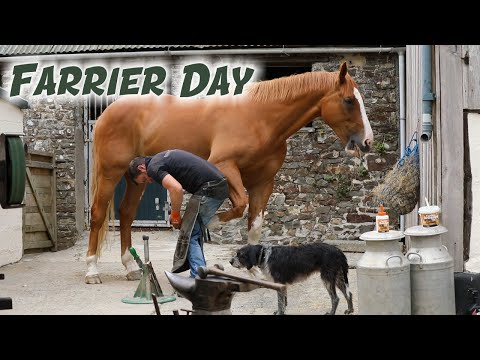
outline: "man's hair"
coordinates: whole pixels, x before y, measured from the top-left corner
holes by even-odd
[[[128,170],[131,180],[137,185],[138,185],[135,180],[135,179],[141,172],[138,168],[139,165],[145,164],[145,157],[136,157],[129,163],[129,167]]]

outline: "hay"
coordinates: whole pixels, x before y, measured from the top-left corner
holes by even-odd
[[[382,203],[391,215],[402,215],[410,213],[415,207],[419,200],[420,180],[419,160],[418,149],[418,143],[412,150],[409,145],[403,158],[398,161],[391,171],[387,173],[382,183],[376,186],[372,191],[372,199],[375,207]]]

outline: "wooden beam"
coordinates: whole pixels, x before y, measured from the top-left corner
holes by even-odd
[[[25,233],[40,232],[47,232],[46,227],[44,223],[40,224],[30,225],[25,225],[24,227],[24,231]]]
[[[53,157],[54,155],[54,154],[50,152],[46,152],[37,150],[28,150],[28,154],[34,155],[38,155],[46,157]]]
[[[421,45],[407,45],[406,52],[406,142],[408,145],[408,141],[415,131],[417,131],[417,138],[419,142],[421,127],[420,121],[422,114],[422,92],[421,69]],[[418,205],[410,213],[405,216],[405,229],[419,224]],[[405,241],[408,249],[410,246],[410,238],[408,236]]]
[[[49,169],[53,169],[53,165],[51,164],[39,161],[27,161],[26,164],[27,167],[36,168],[42,168]]]
[[[454,271],[464,271],[463,254],[464,178],[464,163],[463,108],[463,74],[461,54],[461,47],[456,45],[442,45],[436,47],[439,51],[440,72],[439,76],[441,96],[440,112],[441,120],[441,132],[444,136],[438,140],[441,151],[442,188],[441,192],[442,224],[447,227],[448,231],[442,238],[454,260]]]
[[[57,251],[58,237],[57,219],[56,204],[57,185],[56,184],[56,169],[54,165],[55,165],[55,157],[52,157],[52,183],[51,187],[52,205],[52,227],[53,225],[52,231],[53,235],[52,240],[54,244],[53,251]]]
[[[464,88],[464,108],[470,110],[476,110],[480,109],[480,45],[463,45],[461,53],[462,54],[463,80],[465,85]]]
[[[40,240],[37,239],[33,240],[26,240],[24,246],[24,250],[34,249],[47,248],[51,248],[52,245],[50,240],[46,241],[47,240]]]

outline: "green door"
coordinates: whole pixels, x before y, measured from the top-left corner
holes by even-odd
[[[170,226],[167,222],[168,207],[167,190],[162,186],[156,182],[147,185],[141,201],[137,210],[136,218],[133,223],[133,226],[139,226],[152,227],[156,226],[160,227],[165,226]],[[115,211],[115,219],[119,220],[119,213],[118,209],[123,198],[126,186],[126,182],[123,176],[116,188],[114,197]]]

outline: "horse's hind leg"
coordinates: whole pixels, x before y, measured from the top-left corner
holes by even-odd
[[[248,189],[249,194],[248,225],[248,244],[258,244],[260,240],[265,209],[270,196],[273,190],[274,184],[273,179],[264,184],[255,186],[254,188]]]
[[[232,209],[215,215],[210,222],[210,226],[214,226],[219,222],[226,222],[232,219],[242,217],[247,206],[248,200],[238,167],[233,161],[228,161],[216,163],[210,159],[208,161],[212,161],[226,177],[228,181],[230,200],[232,203]]]
[[[286,154],[286,144],[283,145],[266,160],[264,165],[255,174],[257,180],[256,184],[248,186],[249,202],[248,233],[248,244],[258,244],[260,240],[264,216],[264,212],[274,187],[274,177],[282,165]]]
[[[85,281],[88,284],[97,284],[101,283],[97,266],[97,255],[99,236],[103,236],[100,232],[106,216],[107,216],[107,212],[109,201],[113,200],[114,189],[121,175],[106,178],[103,174],[98,174],[97,184],[98,188],[92,204],[91,211],[90,234],[86,260],[87,266],[87,271]]]
[[[129,250],[131,246],[131,225],[135,217],[138,206],[142,197],[143,192],[145,188],[145,184],[139,184],[137,185],[133,183],[127,173],[125,177],[127,185],[124,197],[119,208],[120,222],[121,246],[121,260],[127,271],[127,280],[140,280],[142,273]]]

